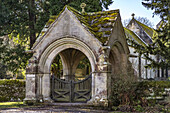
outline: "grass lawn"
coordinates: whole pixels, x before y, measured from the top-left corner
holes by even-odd
[[[24,102],[0,102],[0,108],[18,108],[24,106],[23,103]]]

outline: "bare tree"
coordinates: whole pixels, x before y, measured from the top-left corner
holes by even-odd
[[[153,28],[154,24],[148,19],[145,17],[135,17],[136,20],[148,26],[149,27]],[[124,27],[126,27],[132,19],[125,19],[123,22]]]

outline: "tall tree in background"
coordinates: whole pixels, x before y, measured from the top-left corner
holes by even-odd
[[[21,41],[25,41],[30,40],[29,46],[32,47],[35,41],[45,24],[49,18],[50,15],[57,15],[62,10],[65,5],[69,5],[78,10],[81,11],[80,4],[84,2],[85,3],[87,4],[86,11],[87,12],[102,11],[104,8],[108,10],[108,6],[112,4],[114,2],[111,0],[0,0],[0,36],[2,36],[12,34],[12,37],[17,37]]]
[[[151,61],[151,64],[147,65],[150,67],[154,67],[161,68],[165,69],[165,67],[170,67],[170,37],[169,32],[170,34],[169,16],[169,4],[170,6],[169,0],[143,0],[142,5],[145,7],[154,11],[153,14],[154,15],[159,15],[162,20],[162,23],[159,29],[155,30],[157,31],[157,34],[152,37],[153,39],[153,43],[145,47],[135,43],[136,42],[132,42],[134,47],[135,47],[137,52],[142,53],[140,54],[144,55],[147,60]],[[149,54],[158,56],[162,57],[158,60],[160,61],[157,61],[149,56]]]
[[[7,45],[0,45],[0,61],[4,62],[4,66],[5,65],[12,71],[17,70],[17,69],[22,67],[24,62],[25,66],[26,64],[26,59],[28,59],[24,52],[24,50],[25,50],[32,47],[40,33],[42,29],[48,20],[51,14],[52,15],[57,15],[62,10],[65,5],[69,5],[78,10],[81,11],[80,4],[84,2],[85,4],[86,2],[87,6],[85,10],[86,12],[101,11],[105,8],[106,9],[108,9],[108,6],[112,4],[114,2],[111,0],[0,0],[0,37],[3,36],[8,36],[12,41],[13,39],[16,45],[17,46],[13,46],[13,48],[9,47],[11,45],[5,44]],[[15,53],[15,60],[13,59],[12,61],[12,59]],[[14,67],[13,63],[16,64]],[[3,43],[3,40],[0,41]],[[8,52],[12,52],[11,54]],[[8,59],[11,58],[11,60]]]

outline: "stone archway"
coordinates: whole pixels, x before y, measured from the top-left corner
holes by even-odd
[[[121,42],[117,41],[116,40],[114,44],[111,48],[109,55],[109,61],[111,64],[111,76],[109,77],[109,81],[108,85],[113,86],[115,85],[113,84],[118,84],[114,82],[117,81],[121,79],[125,79],[121,77],[129,76],[128,75],[128,69],[127,71],[128,65],[127,52],[123,47]],[[113,92],[114,88],[113,90],[114,87],[109,87],[108,90],[109,93],[107,94],[109,94],[108,97],[111,98],[115,95],[113,95],[114,90]],[[111,104],[112,106],[111,101],[109,102],[110,106]],[[108,99],[110,100],[112,99]]]
[[[109,54],[109,62],[111,63],[112,67],[112,74],[118,74],[125,73],[127,72],[126,68],[127,70],[127,56],[128,58],[127,54],[122,45],[119,41],[116,41],[112,47]]]
[[[68,62],[68,59],[64,58],[65,53],[61,53],[65,50],[69,49],[73,49],[77,50],[81,52],[89,59],[91,66],[92,72],[91,99],[88,103],[103,103],[107,105],[110,94],[109,95],[111,82],[110,76],[111,72],[110,66],[112,65],[112,69],[116,70],[115,66],[119,63],[121,68],[116,69],[118,73],[123,67],[125,70],[127,62],[126,61],[126,54],[121,45],[121,43],[116,42],[111,49],[109,47],[105,47],[101,48],[101,51],[99,48],[100,55],[96,55],[95,51],[92,51],[92,50],[88,45],[81,41],[77,39],[73,38],[61,38],[55,41],[54,41],[46,47],[45,48],[38,58],[36,58],[36,53],[34,53],[35,56],[33,56],[30,60],[29,66],[27,71],[27,75],[26,88],[26,96],[25,100],[28,101],[43,101],[52,102],[52,100],[50,96],[51,92],[50,77],[50,71],[52,62],[56,55],[59,54],[62,58],[63,62]],[[106,53],[107,49],[110,51],[110,55]],[[70,73],[67,68],[68,68],[66,65],[65,67],[68,72],[65,73]],[[74,64],[77,65],[77,63]]]
[[[86,55],[90,62],[91,63],[92,71],[93,72],[95,68],[96,58],[94,54],[88,46],[84,43],[76,39],[68,38],[63,38],[54,42],[46,48],[39,59],[39,64],[38,64],[40,68],[40,71],[45,73],[49,73],[50,69],[50,64],[51,66],[52,61],[56,55],[57,54],[58,54],[62,51],[66,49],[67,49],[71,48],[76,49],[80,51]]]
[[[30,99],[29,97],[31,97],[32,101],[34,96],[35,100],[36,100],[38,96],[38,100],[51,101],[50,95],[51,91],[50,86],[50,72],[51,64],[56,55],[67,49],[71,49],[69,48],[75,49],[80,51],[89,59],[91,66],[92,72],[96,71],[95,70],[96,58],[94,54],[88,46],[82,42],[76,39],[68,38],[64,38],[55,41],[47,47],[46,48],[43,52],[40,57],[37,61],[37,65],[38,69],[37,68],[37,73],[33,75],[34,74],[29,74],[26,76],[30,76],[34,77],[34,81],[35,79],[35,75],[37,80],[36,84],[31,84],[36,88],[35,91],[36,92],[26,93],[26,97],[27,97],[25,100],[29,100]],[[92,97],[93,99],[95,89],[94,88],[94,74],[92,74]],[[29,88],[31,87],[28,84]],[[30,82],[32,81],[31,79]],[[34,86],[36,85],[37,87]],[[77,65],[76,63],[75,65]],[[33,88],[32,90],[34,90]]]

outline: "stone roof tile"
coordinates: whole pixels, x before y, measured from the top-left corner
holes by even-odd
[[[46,24],[44,28],[41,33],[39,38],[43,36],[46,31],[47,31],[50,26],[59,16],[65,9],[66,8],[74,14],[80,22],[80,23],[86,27],[98,40],[104,44],[109,38],[112,32],[112,29],[114,24],[113,24],[116,20],[119,13],[119,10],[102,11],[98,12],[86,13],[82,13],[73,8],[69,6],[65,6],[61,12],[56,16],[50,16],[50,18],[48,22]]]

